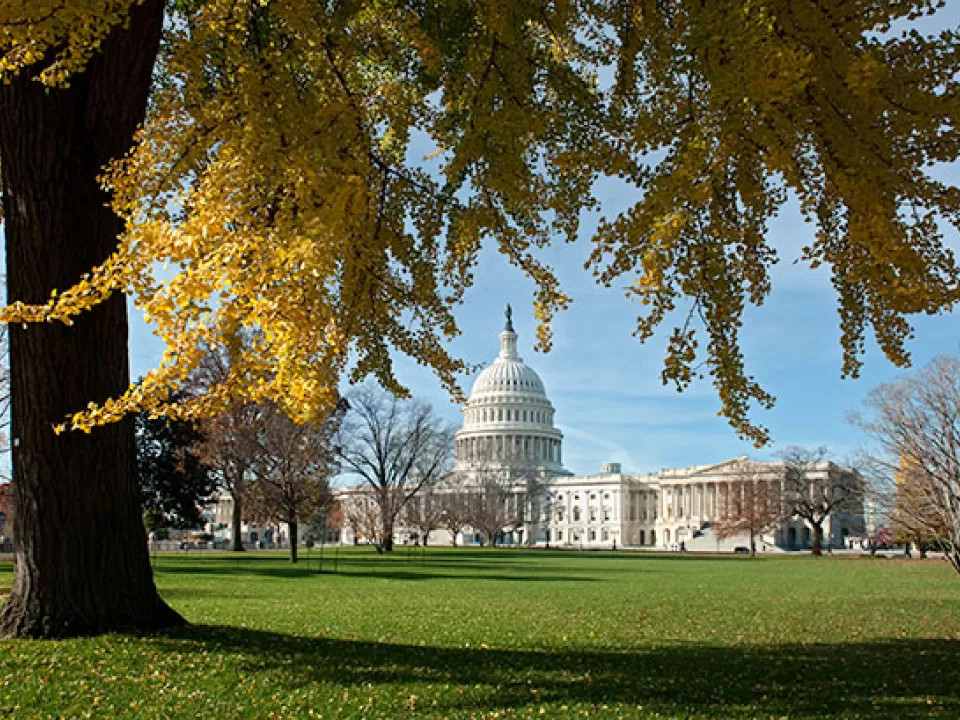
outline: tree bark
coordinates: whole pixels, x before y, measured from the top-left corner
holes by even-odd
[[[296,564],[298,560],[297,552],[298,538],[298,521],[288,521],[289,538],[290,548],[290,559],[292,564]]]
[[[27,637],[59,637],[114,631],[145,631],[184,622],[158,595],[153,581],[136,482],[133,418],[85,433],[53,434],[52,426],[88,403],[123,393],[129,383],[126,299],[119,294],[78,318],[72,327],[56,324],[10,327],[10,344],[14,493],[17,517],[14,583],[0,617],[0,635]],[[29,68],[0,87],[0,146],[9,302],[45,303],[52,290],[70,286],[114,251],[124,223],[107,206],[109,199],[96,180],[106,162],[129,151],[133,134],[144,115],[163,17],[163,0],[147,0],[131,11],[129,26],[115,28],[84,72],[72,77],[69,87],[47,88],[34,80],[37,68]]]
[[[236,489],[232,494],[233,496],[233,504],[231,520],[231,531],[232,535],[231,546],[231,550],[235,552],[245,551],[242,540],[242,502]],[[235,482],[234,488],[238,487]]]
[[[813,535],[812,554],[818,556],[822,555],[822,525],[818,523],[813,523]]]
[[[960,548],[956,547],[948,547],[945,552],[945,556],[950,564],[956,572],[960,573]]]

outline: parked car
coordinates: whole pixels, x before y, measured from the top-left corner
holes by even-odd
[[[734,553],[739,554],[748,554],[750,553],[750,549],[748,547],[744,546],[738,546],[734,548]]]

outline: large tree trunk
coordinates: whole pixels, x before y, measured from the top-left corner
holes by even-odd
[[[232,493],[233,499],[233,503],[231,521],[231,531],[232,535],[231,544],[231,550],[237,552],[244,551],[242,539],[242,503],[239,494],[236,490]],[[235,482],[234,488],[238,487]]]
[[[298,560],[297,552],[298,550],[298,521],[288,521],[289,538],[290,548],[290,559],[292,564],[296,564]]]
[[[70,432],[57,437],[50,426],[92,402],[122,393],[129,383],[126,299],[118,294],[68,327],[58,324],[10,327],[10,343],[14,494],[16,508],[15,573],[12,591],[0,614],[0,634],[25,637],[58,637],[118,630],[146,631],[184,621],[160,599],[153,582],[136,481],[133,418],[88,433]],[[143,119],[163,16],[163,0],[147,0],[132,10],[128,28],[115,28],[84,72],[73,77],[67,88],[46,88],[34,80],[35,72],[25,71],[0,88],[0,166],[2,173],[9,300],[43,304],[53,289],[71,286],[115,249],[123,224],[106,205],[109,199],[95,180],[106,162],[125,153],[131,147],[133,133]]]
[[[822,524],[816,523],[818,524],[813,524],[813,535],[812,554],[818,556],[822,555]]]

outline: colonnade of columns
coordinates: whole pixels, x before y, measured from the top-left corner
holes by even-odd
[[[461,462],[479,462],[491,460],[499,460],[522,459],[535,462],[539,461],[557,464],[562,464],[562,445],[560,440],[531,434],[487,434],[480,436],[459,437],[456,442],[456,461]]]
[[[784,483],[781,479],[750,481],[722,481],[661,486],[657,511],[657,515],[665,521],[683,520],[694,518],[701,522],[722,520],[741,513],[750,502],[765,504],[769,507],[781,508],[784,489]]]
[[[527,422],[553,426],[553,410],[541,408],[511,407],[505,407],[501,405],[487,407],[468,407],[464,414],[465,424],[477,425],[490,422]]]

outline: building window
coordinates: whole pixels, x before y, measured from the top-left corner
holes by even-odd
[[[610,514],[608,509],[604,509],[603,514],[603,520],[608,522],[610,518]]]
[[[563,522],[564,518],[563,510],[562,508],[557,510],[557,522]]]
[[[602,530],[601,535],[601,540],[603,541],[607,541],[609,536],[607,530]]]
[[[576,522],[580,521],[580,508],[578,507],[574,507],[573,510],[573,518],[574,522]]]
[[[557,539],[558,541],[562,541],[563,539],[563,531],[561,530],[557,530]]]
[[[592,529],[589,533],[589,540],[591,541],[595,541],[596,539],[596,532]]]
[[[591,508],[589,513],[590,517],[590,521],[595,521],[596,519],[596,510],[592,508]]]

